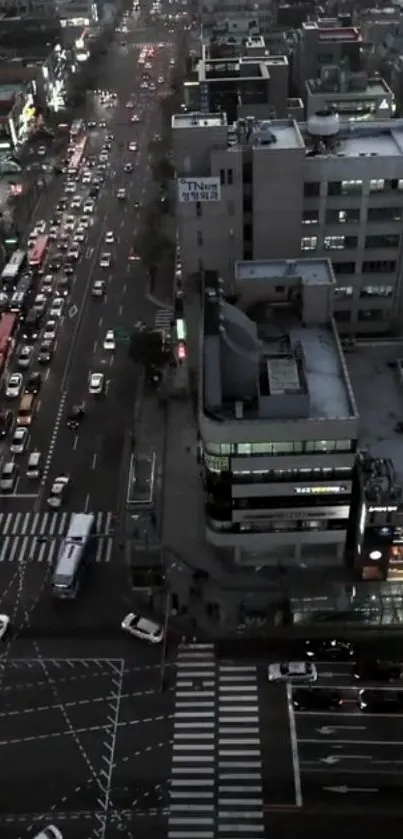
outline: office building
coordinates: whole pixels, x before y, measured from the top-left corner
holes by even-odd
[[[353,475],[358,433],[358,416],[347,370],[332,315],[332,302],[335,279],[329,259],[273,260],[235,263],[233,304],[225,300],[219,281],[205,279],[200,369],[199,426],[204,469],[206,537],[216,547],[233,548],[237,563],[255,565],[300,564],[341,569],[345,567],[346,544],[352,508]]]
[[[308,119],[323,110],[332,110],[338,113],[340,118],[347,121],[363,121],[388,119],[394,116],[396,108],[393,94],[389,86],[383,78],[378,75],[370,78],[366,72],[351,73],[339,67],[329,67],[321,69],[319,78],[306,81],[306,118]]]
[[[228,126],[225,114],[176,114],[172,119],[174,162],[177,174],[177,213],[183,275],[185,279],[209,270],[217,271],[228,291],[232,289],[236,261],[271,259],[330,258],[336,279],[334,313],[340,330],[352,336],[401,333],[402,312],[403,119],[351,124],[341,123],[335,114],[314,117],[301,126],[290,120],[265,120],[243,119],[233,126]]]
[[[315,21],[304,22],[299,30],[294,34],[293,55],[293,81],[295,88],[300,94],[304,96],[306,81],[319,77],[322,67],[329,66],[347,67],[350,72],[355,73],[361,70],[361,56],[362,38],[360,29],[349,24],[347,20],[335,18],[335,19],[320,18]]]

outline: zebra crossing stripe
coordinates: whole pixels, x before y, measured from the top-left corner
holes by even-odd
[[[67,531],[71,513],[64,512],[24,513],[18,512],[0,513],[0,562],[33,562],[50,564],[54,561],[62,538]],[[95,558],[95,563],[109,563],[112,558],[114,537],[113,526],[113,514],[109,512],[100,512],[96,514],[96,526],[98,535]]]
[[[173,313],[172,309],[165,308],[157,310],[154,321],[154,327],[157,329],[163,329],[167,331],[170,331],[172,327]]]

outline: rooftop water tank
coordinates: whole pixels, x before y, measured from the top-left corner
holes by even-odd
[[[324,110],[318,112],[313,116],[308,119],[307,129],[309,134],[314,137],[323,138],[328,138],[336,136],[338,134],[340,126],[339,114],[331,111]]]

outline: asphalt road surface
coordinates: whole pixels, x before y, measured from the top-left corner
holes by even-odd
[[[96,626],[105,634],[118,623],[130,601],[116,518],[125,489],[129,447],[135,401],[139,394],[140,372],[127,355],[127,339],[137,321],[154,324],[160,311],[147,297],[147,277],[142,263],[128,260],[135,232],[140,228],[142,212],[156,190],[149,167],[149,141],[162,129],[157,93],[168,85],[173,46],[166,31],[147,28],[140,19],[130,21],[128,34],[116,36],[98,80],[99,89],[118,94],[114,104],[105,108],[98,94],[88,94],[86,119],[98,123],[90,132],[86,154],[98,154],[109,133],[113,135],[104,181],[89,224],[57,332],[55,353],[49,367],[38,366],[35,346],[30,371],[40,369],[44,378],[26,452],[18,457],[19,479],[13,494],[1,497],[0,526],[0,584],[2,588],[2,610],[11,615],[14,632],[36,629],[45,636],[61,624],[68,630],[86,625]],[[91,584],[68,618],[52,609],[48,585],[51,568],[73,511],[95,512],[97,519],[98,542]],[[54,215],[56,203],[63,195],[67,177],[56,175],[38,206],[32,226],[40,219],[49,222]],[[50,512],[46,502],[54,479],[61,474],[70,475],[72,491],[61,512]],[[142,88],[139,55],[144,46],[153,47],[150,75],[156,82],[161,75],[165,80],[156,90]],[[39,488],[26,478],[28,453],[38,449],[43,455],[43,473]],[[88,393],[89,373],[98,371],[105,374],[106,395],[98,401]],[[72,407],[85,401],[86,417],[76,432],[67,428],[66,419]],[[95,279],[104,279],[107,288],[104,298],[95,299],[90,292]],[[116,331],[116,352],[107,352],[102,345],[108,329]],[[70,203],[77,196],[87,199],[89,187],[78,181],[74,195],[65,195]],[[111,253],[110,269],[100,267],[100,254],[106,251]],[[9,438],[1,446],[0,455],[3,465],[9,458]],[[82,211],[67,206],[63,224],[69,214],[79,217]],[[115,244],[105,245],[106,231],[113,231]],[[117,191],[124,186],[128,200],[117,200]],[[127,162],[133,163],[133,174],[123,172]],[[130,140],[137,142],[137,152],[128,150]],[[52,244],[47,262],[55,255],[57,244]],[[16,407],[3,397],[1,407]],[[135,124],[131,120],[134,113],[140,120]],[[129,101],[134,103],[134,109],[126,107]]]

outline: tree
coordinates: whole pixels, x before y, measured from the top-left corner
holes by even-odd
[[[164,347],[161,333],[158,331],[140,330],[134,330],[130,337],[129,350],[129,355],[135,363],[138,363],[144,366],[147,376],[151,376],[154,371],[162,368],[167,362],[170,357],[170,350]]]
[[[170,239],[166,236],[156,227],[149,227],[144,229],[135,237],[133,245],[134,249],[140,257],[152,275],[155,271],[159,263],[164,252],[168,250],[171,245]]]

